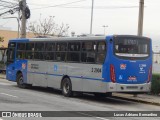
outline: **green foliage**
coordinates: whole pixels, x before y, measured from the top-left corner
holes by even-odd
[[[159,94],[160,92],[160,74],[153,74],[152,77],[151,92],[153,94]]]

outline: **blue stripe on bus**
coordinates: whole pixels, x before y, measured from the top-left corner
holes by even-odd
[[[84,77],[74,76],[69,76],[72,78],[79,78],[91,80],[97,80],[101,81],[105,79],[95,78]]]
[[[22,43],[25,42],[29,42],[29,39],[23,38],[19,39],[12,39],[8,42],[15,42],[20,43],[18,42]]]
[[[104,81],[104,79],[96,78],[92,78],[80,76],[70,76],[68,77],[75,78],[79,78],[84,79],[93,80]],[[59,74],[51,74],[38,72],[32,72],[28,71],[28,73],[42,74],[50,75],[55,76],[63,76],[65,75]]]
[[[42,74],[47,75],[45,74],[49,75],[58,76],[62,76],[64,75],[56,74],[50,74],[38,72],[29,72],[28,70],[28,73],[33,73],[38,74]]]

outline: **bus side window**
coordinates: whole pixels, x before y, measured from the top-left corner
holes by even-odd
[[[26,51],[25,53],[26,48],[26,44],[24,43],[18,43],[17,46],[17,51],[16,55],[17,59],[24,59],[25,57]]]
[[[56,53],[55,57],[56,55],[56,60],[59,61],[66,61],[66,57],[67,51],[66,53],[67,49],[67,42],[57,42],[56,47]]]
[[[76,62],[80,62],[80,42],[69,42],[68,45],[68,50],[67,57],[67,61]]]
[[[106,43],[103,41],[99,42],[98,43],[97,57],[96,62],[99,63],[103,63],[106,55]]]
[[[55,49],[55,43],[53,42],[46,42],[45,47],[45,52],[43,54],[44,60],[51,61],[56,60],[54,59]]]
[[[55,43],[46,43],[45,46],[45,51],[55,51]]]
[[[29,51],[34,51],[34,43],[27,43],[26,46],[26,50]]]
[[[34,43],[26,43],[26,54],[25,58],[28,59],[34,59],[34,51],[35,47],[34,49]]]
[[[96,47],[97,49],[96,44],[97,43],[90,41],[85,41],[87,42],[82,42],[82,47],[81,60],[82,62],[93,63],[95,62],[96,52]]]
[[[35,51],[44,51],[44,43],[35,43]]]

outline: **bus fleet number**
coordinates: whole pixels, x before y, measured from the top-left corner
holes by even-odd
[[[101,68],[92,68],[92,71],[91,72],[97,73],[101,73]]]

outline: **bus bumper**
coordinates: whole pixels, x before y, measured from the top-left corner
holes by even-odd
[[[107,92],[149,92],[151,89],[151,83],[137,84],[126,84],[112,83],[107,83]]]

